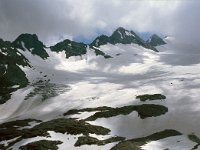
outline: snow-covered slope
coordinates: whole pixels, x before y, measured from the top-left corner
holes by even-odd
[[[199,95],[200,53],[194,49],[187,50],[187,45],[183,46],[173,38],[168,38],[164,40],[168,44],[157,47],[159,53],[153,51],[135,43],[126,44],[118,43],[114,44],[110,43],[99,45],[95,49],[110,57],[106,58],[102,55],[97,55],[93,47],[87,45],[85,54],[71,56],[66,60],[66,51],[61,50],[57,51],[53,51],[49,48],[43,47],[48,56],[44,59],[38,55],[34,55],[23,45],[23,49],[17,48],[17,51],[26,58],[31,66],[20,66],[30,83],[25,87],[13,92],[10,100],[0,106],[0,122],[5,124],[0,124],[0,146],[4,147],[7,146],[16,150],[23,146],[27,146],[30,150],[31,144],[40,145],[46,142],[40,140],[54,141],[57,140],[64,143],[56,144],[60,150],[70,149],[74,150],[78,149],[82,150],[95,149],[137,149],[158,150],[160,149],[187,150],[198,147],[200,134],[200,116],[198,115],[200,111]],[[136,97],[147,94],[153,97],[153,94],[159,94],[166,98],[156,98],[152,100],[142,100]],[[184,47],[186,53],[181,53]],[[127,32],[126,36],[131,36]],[[34,119],[32,120],[23,120],[25,119]],[[39,141],[42,143],[33,143]],[[12,135],[10,132],[12,128]]]

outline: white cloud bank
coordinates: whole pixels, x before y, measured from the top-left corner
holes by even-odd
[[[198,45],[200,32],[199,28],[200,24],[200,2],[197,0],[108,0],[57,0],[55,1],[49,0],[0,0],[0,37],[9,40],[14,40],[19,34],[28,32],[29,33],[35,33],[39,35],[40,39],[47,43],[56,41],[63,38],[71,38],[79,36],[86,37],[95,37],[99,33],[111,33],[116,28],[120,26],[140,32],[153,32],[165,35],[172,35],[177,37],[183,41],[187,41],[189,43]]]

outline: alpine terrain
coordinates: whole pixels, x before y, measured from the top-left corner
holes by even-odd
[[[200,104],[199,100],[200,94],[199,86],[200,82],[200,53],[189,44],[177,42],[177,39],[172,36],[160,37],[154,34],[146,41],[134,32],[123,28],[119,27],[110,35],[101,35],[95,38],[91,44],[87,44],[66,39],[52,46],[47,46],[40,40],[36,34],[32,34],[24,33],[20,35],[13,41],[6,41],[0,38],[0,150],[191,150],[200,149]]]

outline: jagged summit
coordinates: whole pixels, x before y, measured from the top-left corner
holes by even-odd
[[[117,28],[114,32],[113,32],[111,36],[102,35],[97,37],[90,45],[90,47],[94,46],[96,47],[100,47],[98,46],[104,45],[108,43],[113,44],[121,43],[122,44],[129,44],[134,43],[142,46],[146,48],[151,49],[155,51],[158,51],[153,46],[148,43],[147,43],[134,32],[132,31],[127,30],[122,27]]]
[[[111,41],[109,41],[113,44],[121,43],[124,44],[130,44],[136,42],[136,38],[138,38],[136,34],[132,31],[129,31],[121,27],[120,27],[116,29],[110,37]],[[142,42],[142,39],[138,39],[141,40]]]
[[[156,34],[154,34],[147,40],[147,44],[148,43],[153,46],[157,46],[166,44],[166,42],[160,37]]]
[[[87,50],[86,51],[87,45],[83,43],[79,43],[74,41],[72,41],[68,39],[67,39],[63,41],[58,43],[55,45],[50,47],[51,50],[56,52],[65,51],[66,57],[67,58],[69,58],[71,56],[80,56],[84,54],[86,54]]]
[[[108,36],[106,35],[101,35],[97,37],[90,45],[91,47],[94,46],[99,47],[100,45],[104,45],[108,43],[109,43],[110,40]]]
[[[102,35],[97,37],[90,45],[98,47],[101,45],[108,44],[106,43],[115,44],[120,43],[125,44],[129,44],[133,42],[133,39],[135,39],[135,35],[136,35],[133,31],[129,31],[121,27],[118,28],[114,31],[110,37],[106,35]]]
[[[134,37],[137,35],[132,31],[127,30],[122,27],[120,27],[116,29],[111,36],[111,37],[115,37],[116,36],[120,39],[125,39],[129,37]]]
[[[45,58],[49,57],[45,49],[43,48],[47,47],[40,41],[39,40],[36,34],[32,34],[24,33],[26,34],[22,34],[19,36],[17,38],[13,43],[13,45],[17,48],[21,49],[25,51],[26,49],[32,53],[33,55],[37,55],[44,59],[47,59]]]

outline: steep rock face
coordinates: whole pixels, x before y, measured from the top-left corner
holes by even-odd
[[[129,44],[133,43],[141,45],[144,45],[145,43],[139,36],[132,31],[129,31],[121,27],[119,28],[113,32],[113,33],[110,37],[110,42],[113,44],[121,43],[124,44]]]
[[[108,36],[104,35],[101,35],[97,37],[90,45],[91,47],[96,46],[94,47],[98,47],[102,45],[106,45],[106,44],[110,43],[110,38]]]
[[[1,38],[0,40],[0,58],[1,56],[0,63],[3,64],[12,63],[24,66],[29,66],[29,62],[27,58],[16,49],[18,48],[14,47],[14,46],[11,42],[5,41],[4,42]]]
[[[27,66],[31,67],[29,63],[28,59],[26,59],[24,55],[19,52],[13,45],[12,43],[5,41],[4,41],[0,39],[0,69],[1,67],[0,75],[0,79],[1,87],[4,86],[11,86],[16,84],[21,85],[25,85],[27,82],[27,78],[25,77],[25,73],[21,70],[19,66]],[[20,82],[23,81],[23,83]]]
[[[86,47],[87,49],[87,45],[83,43],[81,43],[75,42],[67,39],[63,41],[58,43],[55,45],[50,47],[51,51],[59,52],[64,51],[65,51],[66,57],[67,58],[71,57],[72,56],[80,56],[86,54],[87,50]]]
[[[47,53],[45,49],[46,46],[40,41],[39,40],[36,34],[21,34],[13,43],[13,44],[15,47],[20,49],[24,51],[27,49],[29,51],[34,55],[36,55],[42,58],[43,59],[45,59],[50,56]]]
[[[147,40],[147,44],[148,43],[153,46],[158,46],[166,44],[166,43],[162,38],[155,34],[154,34]]]
[[[19,66],[27,66],[31,67],[28,60],[16,49],[12,43],[7,41],[2,41],[4,40],[0,39],[0,86],[0,103],[2,103],[6,101],[6,100],[10,98],[10,92],[14,91],[19,88],[22,87],[26,86],[28,83],[28,79],[26,78],[26,74],[23,72]]]
[[[136,34],[135,32],[127,30],[121,27],[120,27],[116,29],[110,37],[106,36],[107,35],[102,35],[96,38],[90,45],[90,47],[98,47],[102,45],[104,45],[108,43],[113,44],[121,43],[122,44],[129,44],[134,43],[149,49],[151,49],[155,51],[157,51],[155,47],[154,47],[148,43],[147,43]]]

